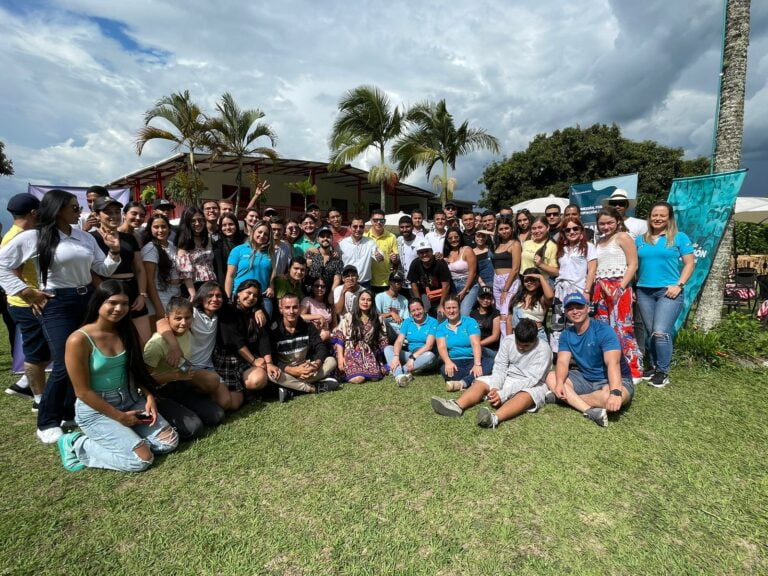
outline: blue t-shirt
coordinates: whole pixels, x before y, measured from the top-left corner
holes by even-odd
[[[588,329],[582,334],[578,334],[573,326],[568,327],[561,333],[559,341],[559,352],[570,352],[573,359],[586,380],[592,382],[604,381],[608,379],[606,367],[603,356],[604,351],[616,350],[621,351],[619,340],[612,328],[607,324],[594,320],[590,320]],[[621,374],[622,378],[631,378],[631,373],[625,357],[621,354],[620,359]]]
[[[408,303],[405,297],[399,294],[398,294],[393,298],[385,291],[375,295],[375,306],[378,313],[383,314],[390,312],[391,308],[393,307],[397,309],[398,313],[403,320],[409,316]]]
[[[455,332],[448,327],[448,320],[443,321],[437,328],[436,337],[445,339],[449,355],[451,359],[465,360],[474,358],[470,340],[470,336],[475,335],[480,335],[480,329],[478,324],[472,317],[461,316],[459,325],[456,328]]]
[[[660,288],[678,283],[681,267],[681,257],[693,253],[694,249],[690,239],[685,233],[678,231],[675,236],[673,246],[667,247],[667,240],[666,235],[661,235],[655,244],[647,243],[643,235],[636,237],[635,242],[637,247],[639,265],[637,286],[647,288]]]
[[[268,253],[264,252],[256,252],[253,256],[253,261],[251,265],[251,256],[252,250],[249,244],[245,243],[238,246],[232,249],[228,257],[227,264],[235,267],[235,273],[233,279],[233,294],[237,292],[238,285],[246,280],[251,279],[258,281],[263,293],[268,287],[272,270],[272,262]]]
[[[400,334],[405,336],[408,345],[407,349],[410,351],[415,351],[422,347],[426,344],[427,338],[431,335],[435,335],[438,327],[438,322],[434,317],[426,316],[423,323],[419,326],[412,317],[406,318],[402,323],[400,327]]]

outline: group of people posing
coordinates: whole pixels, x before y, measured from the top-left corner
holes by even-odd
[[[666,386],[672,351],[672,327],[682,305],[682,289],[693,271],[693,250],[685,234],[676,230],[672,206],[664,202],[653,205],[647,222],[623,218],[630,201],[617,190],[597,217],[598,239],[580,221],[578,206],[548,206],[544,216],[508,212],[458,215],[452,202],[434,213],[431,229],[426,228],[421,210],[400,218],[398,236],[386,230],[384,212],[373,210],[367,231],[365,219],[353,217],[348,227],[333,207],[324,217],[316,204],[298,219],[282,219],[274,209],[249,209],[241,223],[230,204],[211,200],[184,210],[177,228],[170,223],[171,202],[157,199],[148,219],[144,205],[132,201],[124,206],[98,186],[86,194],[90,215],[84,216],[77,197],[63,190],[51,190],[40,200],[26,193],[13,196],[7,206],[15,221],[0,247],[0,285],[8,295],[9,312],[22,334],[26,378],[38,410],[37,437],[45,443],[57,443],[65,468],[97,467],[138,472],[152,464],[153,454],[172,451],[180,441],[220,422],[257,390],[272,389],[281,402],[296,395],[334,391],[344,382],[378,381],[390,373],[399,386],[408,386],[415,374],[440,369],[448,391],[464,391],[458,400],[431,398],[435,412],[454,417],[486,398],[496,410],[480,409],[477,423],[487,427],[550,402],[564,402],[604,427],[608,414],[631,400],[635,384],[645,375],[653,386]],[[646,347],[653,366],[645,373],[632,325],[634,290],[648,335]],[[53,360],[53,369],[46,383],[45,368]],[[65,433],[74,418],[79,430]],[[554,351],[557,365],[550,373]]]

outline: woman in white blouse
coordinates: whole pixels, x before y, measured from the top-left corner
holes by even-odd
[[[92,236],[76,227],[81,210],[78,200],[72,193],[53,188],[41,200],[35,229],[22,232],[0,250],[0,284],[6,293],[20,296],[27,301],[41,322],[53,364],[52,372],[44,391],[37,418],[37,436],[43,443],[55,443],[62,434],[62,422],[74,418],[74,392],[64,364],[65,343],[70,334],[80,326],[84,317],[92,291],[91,272],[109,278],[120,262],[119,243],[116,233],[108,232],[102,236],[109,252],[105,255]],[[16,275],[16,270],[27,260],[36,261],[39,281],[37,285],[28,285]]]

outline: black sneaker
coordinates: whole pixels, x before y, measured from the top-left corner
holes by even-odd
[[[33,413],[37,413],[39,410],[39,403],[34,401],[33,400],[31,409]]]
[[[656,369],[654,368],[649,368],[651,369],[644,370],[642,374],[642,379],[646,380],[650,380],[654,375],[656,373]]]
[[[5,393],[9,395],[14,395],[26,398],[33,398],[33,393],[29,387],[21,387],[14,383],[5,389]]]
[[[656,388],[662,388],[669,384],[669,379],[667,374],[660,371],[657,371],[650,379],[648,382],[649,385]]]
[[[597,424],[602,427],[608,427],[608,422],[607,411],[603,408],[593,407],[588,409],[583,413],[584,417],[591,420]]]
[[[293,391],[279,385],[278,390],[278,401],[281,403],[285,403],[292,399],[294,395]]]
[[[329,377],[319,381],[315,384],[317,393],[321,393],[335,391],[341,388],[341,384],[334,378]]]

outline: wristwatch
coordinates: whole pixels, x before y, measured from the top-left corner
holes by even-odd
[[[620,397],[622,396],[622,392],[621,389],[611,389],[610,391],[610,395],[614,396],[618,396]]]
[[[685,284],[684,282],[679,282],[678,285],[681,289],[684,288]]]

